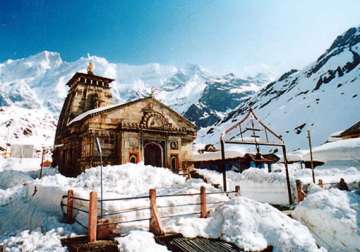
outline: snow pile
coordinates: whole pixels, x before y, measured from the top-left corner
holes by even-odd
[[[24,190],[22,185],[18,185],[10,188],[4,189],[6,190],[0,189],[0,207],[1,207],[7,204],[11,201],[19,197],[23,194]],[[1,223],[0,226],[1,228]],[[0,211],[1,213],[1,209]]]
[[[1,218],[0,225],[0,240],[16,234],[20,231],[27,230],[35,230],[39,228],[43,231],[47,231],[55,228],[62,227],[69,233],[73,232],[72,226],[67,224],[62,223],[63,215],[60,208],[60,202],[64,192],[58,188],[54,187],[45,187],[47,188],[36,187],[32,184],[28,184],[22,187],[18,187],[13,191],[9,189],[11,191],[4,195],[4,198],[0,199],[0,203],[4,203],[0,207],[0,214]]]
[[[100,167],[87,170],[76,178],[68,178],[59,174],[48,176],[28,182],[27,184],[16,189],[11,188],[0,192],[4,198],[0,199],[3,204],[0,208],[0,233],[4,235],[11,235],[20,230],[28,229],[33,230],[40,226],[44,231],[60,226],[65,226],[61,222],[63,214],[59,204],[69,188],[74,190],[75,196],[87,199],[90,191],[97,191],[100,198]],[[150,188],[157,188],[157,194],[199,193],[201,186],[205,186],[209,192],[218,190],[198,179],[187,180],[183,177],[172,173],[169,169],[146,166],[139,164],[127,164],[115,166],[108,166],[103,168],[104,199],[137,196],[145,196],[145,198],[136,200],[108,201],[104,203],[105,213],[115,212],[123,209],[135,208],[139,210],[124,213],[120,215],[110,217],[124,220],[149,218],[149,209],[148,193]],[[159,211],[161,215],[178,214],[178,208],[173,207],[181,202],[190,204],[199,203],[200,196],[183,197],[159,198],[158,205],[168,206]],[[199,212],[199,206],[195,205],[181,207],[181,213]],[[208,199],[212,201],[223,201],[229,198],[223,194],[209,195]],[[87,214],[76,212],[76,218],[86,225],[87,219]],[[148,220],[138,225],[130,225],[128,230],[136,228],[148,229]],[[77,208],[87,209],[88,203],[84,201],[75,200],[74,203]],[[85,232],[80,226],[74,224],[74,231],[79,232]],[[126,229],[122,227],[124,233]]]
[[[0,156],[0,171],[13,170],[25,172],[35,171],[40,169],[41,158],[1,158]]]
[[[228,171],[226,174],[227,178],[227,184],[228,190],[234,190],[236,185],[240,185],[241,195],[258,201],[273,204],[281,205],[285,205],[289,204],[288,197],[286,181],[286,177],[284,172],[280,173],[269,173],[263,169],[251,168],[241,173],[232,171]],[[222,173],[214,171],[203,169],[197,169],[196,171],[207,179],[209,183],[218,184],[222,187]],[[291,179],[292,191],[294,194],[294,183]]]
[[[220,238],[233,243],[246,250],[261,250],[271,245],[275,247],[273,251],[318,251],[315,241],[308,229],[299,222],[290,218],[276,209],[267,204],[257,202],[244,197],[238,197],[231,200],[218,207],[212,215],[206,219],[187,219],[171,220],[166,223],[166,231],[170,231],[179,232],[191,237],[200,236],[210,238]]]
[[[22,232],[16,236],[11,237],[3,241],[2,245],[3,245],[6,252],[31,252],[35,251],[42,252],[65,252],[68,250],[61,245],[60,237],[63,233],[63,229],[59,228],[55,230],[55,229],[49,231],[44,234],[39,231],[30,232],[27,230]]]
[[[22,172],[9,170],[10,171],[6,171],[0,172],[0,189],[5,189],[13,187],[17,185],[26,184],[24,183],[29,182],[33,180],[32,177]]]
[[[123,237],[116,238],[116,241],[120,244],[118,245],[119,251],[128,252],[161,252],[165,252],[170,251],[164,246],[160,245],[156,243],[154,239],[154,235],[152,233],[144,231],[131,231],[127,236]]]
[[[318,179],[322,179],[324,183],[338,183],[340,180],[340,178],[344,178],[344,180],[348,183],[350,183],[360,181],[360,169],[353,167],[349,167],[341,169],[339,168],[326,168],[318,167],[314,170],[315,174],[315,178],[318,183]],[[312,173],[311,169],[299,169],[295,171],[294,170],[293,175],[294,177],[301,180],[302,182],[307,183],[312,182]]]
[[[333,251],[358,251],[360,243],[360,228],[359,224],[360,208],[360,195],[353,192],[347,192],[336,189],[332,189],[328,190],[321,190],[307,196],[304,201],[299,204],[295,209],[293,216],[298,220],[305,224],[312,232],[320,245],[332,250]]]
[[[3,184],[5,176],[10,177],[4,174],[13,174],[11,179],[14,183],[12,185],[18,184],[22,184],[28,177],[34,178],[38,178],[40,176],[40,172],[41,166],[40,167],[41,159],[39,158],[0,158],[0,188],[5,187],[11,187],[10,182],[6,182],[7,185]],[[58,169],[51,167],[44,167],[42,171],[42,176],[50,175],[54,175],[58,173]],[[21,176],[24,179],[20,179]],[[18,182],[15,181],[18,179]]]

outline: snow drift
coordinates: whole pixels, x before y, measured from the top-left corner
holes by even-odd
[[[331,189],[329,190],[321,190],[307,196],[304,201],[299,204],[295,209],[293,216],[298,220],[305,224],[313,233],[319,244],[332,251],[359,251],[360,246],[360,225],[359,221],[360,211],[360,195],[354,192],[347,192],[336,189]]]
[[[191,218],[187,219],[183,218],[182,219],[169,221],[166,225],[167,231],[179,232],[189,237],[201,236],[211,238],[220,238],[233,243],[247,251],[255,251],[264,249],[271,244],[274,248],[274,251],[320,251],[317,246],[315,241],[308,229],[299,222],[290,218],[276,209],[267,204],[257,202],[253,200],[243,197],[238,197],[231,200],[216,208],[214,213],[207,219],[196,219]]]

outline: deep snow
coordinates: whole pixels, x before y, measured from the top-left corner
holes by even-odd
[[[317,190],[306,197],[304,201],[299,204],[295,209],[293,216],[298,220],[305,224],[312,232],[320,245],[325,247],[330,251],[360,251],[360,224],[359,220],[360,212],[360,196],[358,193],[341,191],[337,189],[323,190],[317,188]]]
[[[230,200],[225,195],[217,194],[208,196],[208,202],[215,201],[224,201],[228,203],[219,203],[217,209],[211,209],[209,219],[201,219],[197,216],[187,217],[180,217],[173,219],[162,219],[163,228],[168,231],[177,231],[189,236],[200,235],[207,237],[221,237],[238,245],[251,249],[258,249],[271,244],[280,252],[290,247],[295,251],[316,251],[316,246],[313,238],[306,228],[298,222],[292,220],[277,210],[266,204],[259,203],[244,197]],[[2,199],[5,204],[0,205],[0,221],[1,240],[16,251],[16,247],[27,246],[41,246],[42,239],[51,239],[50,245],[57,249],[59,233],[55,230],[59,227],[62,235],[70,235],[75,232],[80,233],[85,232],[77,224],[71,225],[62,223],[62,213],[59,205],[61,198],[69,188],[75,189],[75,196],[88,197],[88,192],[94,190],[99,192],[99,167],[88,170],[76,178],[66,178],[59,174],[53,175],[27,182],[24,186],[15,186],[16,190]],[[198,193],[201,185],[206,186],[208,192],[218,190],[198,179],[187,180],[181,176],[174,174],[169,170],[164,168],[157,168],[140,164],[126,164],[112,167],[104,167],[104,194],[106,198],[115,197],[148,195],[148,188],[156,188],[159,195],[163,194],[186,193]],[[120,226],[123,232],[129,232],[130,236],[118,239],[122,242],[122,248],[133,251],[134,241],[139,234],[139,230],[147,231],[148,221],[137,225]],[[141,206],[148,206],[148,201],[145,199],[140,201],[105,204],[106,211],[110,211]],[[197,197],[167,198],[158,199],[158,205],[173,206],[180,203],[195,203],[200,201]],[[130,215],[122,216],[123,220],[148,216],[148,211],[138,211]],[[160,216],[179,213],[171,207],[167,209],[159,209]],[[143,242],[156,247],[163,252],[165,247],[157,247],[148,233]],[[76,218],[85,223],[87,217],[77,213]],[[181,211],[199,211],[193,206],[188,206]],[[39,248],[39,251],[50,251],[45,248]],[[40,227],[42,234],[38,233]],[[258,239],[253,239],[254,235]],[[86,207],[86,204],[80,206]]]
[[[199,236],[213,238],[220,238],[233,243],[240,247],[248,251],[261,250],[270,245],[274,247],[274,251],[320,251],[317,247],[314,239],[308,229],[299,222],[290,218],[276,209],[267,204],[262,203],[243,197],[238,197],[231,200],[218,207],[212,215],[207,219],[196,219],[192,218],[175,220],[170,221],[165,225],[168,231],[180,232],[189,237]]]

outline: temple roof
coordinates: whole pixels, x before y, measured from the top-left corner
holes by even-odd
[[[113,79],[104,77],[92,74],[86,73],[76,72],[73,76],[67,83],[66,85],[71,86],[75,83],[79,81],[81,77],[88,79],[102,81],[107,84],[108,84],[115,80]]]
[[[183,120],[186,124],[192,128],[196,128],[196,126],[180,114],[161,102],[151,96],[148,97],[140,98],[129,102],[111,105],[110,106],[102,107],[97,108],[86,111],[72,119],[67,125],[68,126],[76,122],[78,122],[90,117],[94,116],[100,113],[102,113],[116,109],[118,109],[144,100],[150,99],[164,106]]]

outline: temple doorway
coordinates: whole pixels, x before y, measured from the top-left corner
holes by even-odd
[[[144,145],[144,164],[146,165],[150,165],[158,167],[163,167],[163,156],[164,158],[163,151],[163,147],[158,143],[154,142],[150,142]]]

